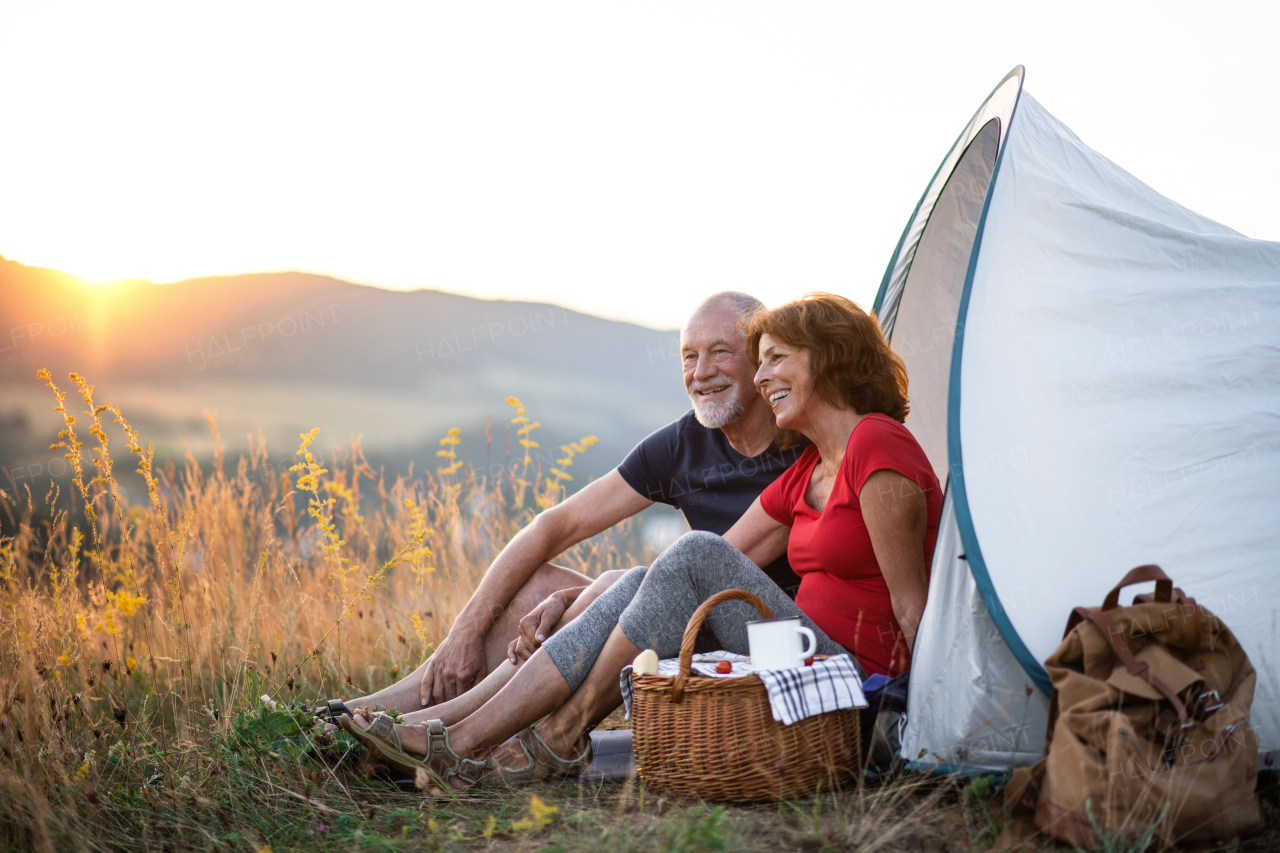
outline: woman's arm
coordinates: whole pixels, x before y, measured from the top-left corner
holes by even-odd
[[[758,566],[764,568],[785,554],[790,531],[790,527],[777,522],[763,510],[760,499],[756,498],[748,509],[725,535],[725,539]]]
[[[874,472],[867,478],[859,495],[859,502],[875,555],[888,587],[894,614],[909,649],[913,648],[916,632],[923,613],[927,595],[927,568],[924,558],[924,546],[928,515],[926,496],[920,486],[895,470],[881,469]]]

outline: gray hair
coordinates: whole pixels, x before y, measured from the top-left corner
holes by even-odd
[[[695,316],[712,307],[724,304],[731,306],[741,319],[765,307],[763,302],[748,294],[736,291],[721,291],[705,299],[694,311],[691,316]]]

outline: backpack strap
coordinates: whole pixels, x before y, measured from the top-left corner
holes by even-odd
[[[1111,590],[1105,598],[1101,609],[1105,611],[1113,609],[1118,605],[1120,591],[1126,586],[1152,580],[1157,581],[1154,600],[1158,602],[1167,602],[1171,600],[1173,587],[1171,581],[1158,565],[1151,564],[1136,567],[1128,572],[1118,585]]]
[[[1137,660],[1123,637],[1123,631],[1119,628],[1098,608],[1074,608],[1073,613],[1091,622],[1100,632],[1129,673],[1148,682],[1168,700],[1178,714],[1180,723],[1184,726],[1190,722],[1184,703],[1178,696],[1164,681],[1157,677],[1148,664]],[[1119,586],[1112,594],[1118,595]]]
[[[1188,596],[1179,588],[1175,588],[1173,592],[1183,600],[1182,606],[1185,619],[1187,632],[1186,649],[1193,653],[1200,651],[1201,629],[1199,607],[1195,599]]]

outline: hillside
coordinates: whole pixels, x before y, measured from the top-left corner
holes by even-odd
[[[281,273],[194,279],[171,284],[129,281],[101,287],[57,271],[30,267],[0,258],[0,465],[29,472],[50,467],[48,444],[59,428],[51,395],[33,375],[46,366],[65,389],[69,370],[86,374],[97,387],[97,397],[118,403],[162,454],[181,455],[185,446],[202,457],[213,449],[201,411],[214,411],[230,455],[247,447],[246,435],[262,430],[274,458],[281,459],[296,448],[298,432],[320,426],[322,446],[345,441],[359,433],[371,458],[399,467],[409,462],[435,467],[436,440],[451,426],[463,429],[462,453],[480,465],[501,461],[506,453],[503,425],[510,417],[504,397],[518,395],[541,424],[546,448],[591,433],[602,439],[577,471],[589,474],[609,469],[639,438],[688,409],[675,356],[676,334],[593,317],[550,305],[481,300],[434,291],[388,291],[316,275]],[[486,415],[493,415],[493,446],[486,447],[483,436]]]

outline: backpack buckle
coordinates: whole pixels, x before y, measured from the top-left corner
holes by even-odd
[[[1220,709],[1226,705],[1222,700],[1218,691],[1216,689],[1203,692],[1198,698],[1200,710],[1207,715]]]

